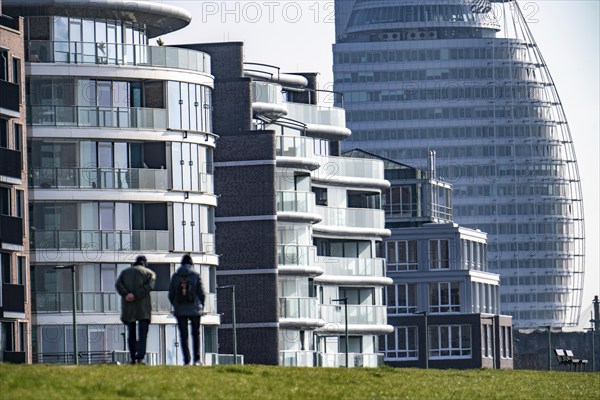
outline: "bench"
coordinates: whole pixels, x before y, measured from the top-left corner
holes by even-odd
[[[569,367],[569,371],[571,369],[572,365],[571,361],[568,359],[566,354],[564,350],[562,349],[554,349],[555,354],[559,365],[564,365]]]
[[[578,359],[574,358],[574,353],[570,350],[565,350],[566,357],[573,366],[575,371],[577,371],[577,369],[578,365],[580,371],[581,371],[583,367],[583,371],[585,371],[588,363],[588,360],[584,359]]]

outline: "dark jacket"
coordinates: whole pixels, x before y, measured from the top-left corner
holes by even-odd
[[[119,276],[116,283],[116,288],[122,299],[122,307],[121,320],[125,323],[129,323],[146,319],[151,320],[151,301],[150,292],[153,290],[155,282],[155,273],[142,265],[135,265],[130,268],[123,270]],[[131,292],[135,297],[134,302],[128,302],[124,299]]]
[[[205,297],[201,278],[198,272],[194,271],[192,265],[183,264],[172,277],[169,290],[168,298],[174,308],[173,314],[176,316],[201,316],[203,312]],[[195,291],[195,294],[193,302],[180,302],[178,298],[178,294],[182,277],[184,278],[190,283],[191,289]]]

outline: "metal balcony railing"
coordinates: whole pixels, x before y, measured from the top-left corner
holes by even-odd
[[[277,191],[276,194],[277,212],[291,212],[314,213],[315,201],[315,194],[312,192],[286,191]]]
[[[65,249],[87,251],[166,251],[170,250],[170,235],[169,231],[133,230],[129,231],[121,230],[36,230],[32,232],[32,247],[38,250],[42,249],[65,250]]]
[[[307,297],[286,297],[282,298],[279,298],[279,318],[294,318],[317,319],[317,298]]]
[[[29,186],[35,188],[65,188],[88,189],[147,189],[168,190],[168,171],[165,169],[138,169],[116,168],[30,168],[30,173]]]

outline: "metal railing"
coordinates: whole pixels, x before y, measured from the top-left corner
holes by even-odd
[[[31,105],[27,107],[27,121],[29,125],[58,126],[99,127],[122,128],[155,129],[167,129],[167,110],[158,108],[122,107],[73,106],[43,105]]]
[[[76,292],[77,312],[90,313],[121,313],[121,299],[118,293],[114,292]],[[61,313],[72,312],[73,308],[72,292],[35,292],[32,297],[32,312],[41,314],[46,313]],[[151,291],[151,297],[152,311],[162,313],[171,313],[171,305],[168,299],[168,291]]]
[[[314,254],[316,254],[316,247],[309,245],[277,245],[278,265],[310,265],[311,261],[315,259]]]
[[[171,249],[171,240],[169,231],[133,230],[129,231],[121,230],[36,230],[32,232],[32,247],[36,249],[41,249],[95,251],[103,251],[107,250],[112,251],[167,251]]]
[[[26,42],[26,61],[34,63],[63,63],[109,65],[125,65],[144,66],[183,69],[211,74],[211,59],[209,55],[203,52],[189,49],[165,46],[151,46],[135,44],[94,42],[30,40]]]
[[[30,174],[29,186],[35,188],[66,188],[89,189],[151,189],[168,190],[168,172],[166,169],[116,168],[32,168],[28,170]]]
[[[335,182],[337,178],[343,177],[356,178],[364,178],[384,180],[384,172],[383,163],[377,160],[330,156],[316,156],[321,167],[311,173],[313,179],[326,182],[328,181]]]
[[[380,353],[373,353],[369,354],[361,353],[349,353],[349,359],[348,361],[349,367],[378,367],[383,365],[384,361],[384,355]],[[318,357],[319,362],[318,366],[327,367],[346,367],[345,357],[345,353],[320,353]]]
[[[387,323],[386,310],[386,306],[364,305],[353,305],[349,304],[347,307],[348,311],[348,324],[373,325],[384,325]],[[342,305],[334,305],[320,304],[321,315],[321,319],[325,320],[328,324],[337,324],[341,327],[343,327],[345,323],[345,307]]]
[[[279,366],[309,367],[315,366],[317,352],[313,351],[279,351]]]
[[[312,192],[288,191],[277,191],[276,196],[277,212],[291,212],[314,213],[315,201],[315,194]]]
[[[378,277],[385,277],[385,260],[381,258],[357,258],[329,257],[321,256],[315,259],[315,265],[322,268],[325,272],[325,275],[342,276],[355,276]]]
[[[314,158],[314,140],[308,137],[292,136],[287,136],[275,135],[276,143],[276,156],[285,157],[291,157]]]
[[[375,209],[338,208],[321,206],[316,206],[315,209],[316,213],[322,217],[322,222],[319,224],[325,226],[361,228],[374,229],[384,229],[385,225],[385,220],[384,211]]]
[[[33,353],[32,358],[32,362],[35,364],[74,364],[73,352],[59,352],[51,353],[43,352],[41,353]],[[89,352],[79,351],[78,354],[78,360],[79,364],[107,364],[113,362],[112,352],[108,351]],[[126,352],[128,357],[130,352]]]
[[[278,299],[279,303],[279,318],[298,318],[317,319],[317,312],[318,308],[317,303],[317,298],[307,297],[286,297]]]
[[[244,355],[237,355],[237,360],[234,359],[234,355],[232,354],[205,353],[205,365],[244,365]]]
[[[288,111],[287,118],[302,122],[306,124],[333,126],[344,128],[346,127],[346,121],[345,110],[342,108],[318,105],[290,102],[285,102],[285,106]]]

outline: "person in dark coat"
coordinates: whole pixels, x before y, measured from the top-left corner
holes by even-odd
[[[173,307],[173,313],[176,317],[181,341],[181,346],[184,358],[184,364],[189,365],[191,361],[191,357],[188,345],[188,322],[191,322],[192,329],[193,349],[193,355],[194,365],[202,365],[200,350],[200,319],[203,312],[205,297],[200,274],[193,269],[193,261],[190,255],[188,254],[182,256],[181,265],[171,279],[168,297]]]
[[[148,330],[151,320],[151,301],[150,292],[153,290],[155,282],[155,273],[151,270],[147,268],[147,261],[145,256],[138,256],[132,267],[124,270],[120,273],[116,283],[116,288],[122,299],[122,308],[121,319],[128,329],[128,343],[132,364],[143,364],[143,360],[146,354],[146,346]]]

